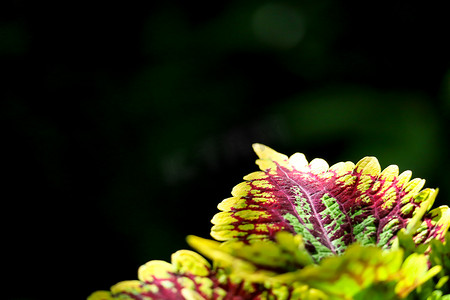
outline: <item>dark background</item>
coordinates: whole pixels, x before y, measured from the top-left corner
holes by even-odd
[[[85,299],[93,290],[106,289],[118,281],[136,278],[137,267],[151,259],[169,260],[172,252],[187,247],[184,239],[187,234],[209,237],[210,220],[217,210],[216,206],[246,174],[256,170],[251,143],[264,143],[285,154],[304,152],[308,159],[321,156],[331,164],[344,160],[357,161],[368,154],[377,156],[383,168],[390,164],[398,164],[401,170],[412,169],[413,176],[427,179],[426,187],[441,187],[438,204],[449,204],[448,118],[450,109],[448,23],[444,2],[379,1],[367,6],[359,1],[233,1],[213,3],[209,1],[169,1],[163,4],[141,1],[116,3],[103,1],[49,2],[16,0],[0,4],[0,44],[2,147],[2,259],[2,299],[26,300],[45,299]]]

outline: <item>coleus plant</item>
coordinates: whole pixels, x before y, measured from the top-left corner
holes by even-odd
[[[245,176],[244,181],[233,188],[231,197],[222,201],[218,206],[220,212],[213,217],[211,235],[216,241],[188,235],[187,242],[195,249],[211,260],[212,264],[202,256],[190,250],[180,250],[173,254],[171,263],[155,260],[140,267],[137,280],[119,282],[108,291],[98,291],[89,296],[87,300],[183,299],[404,299],[450,300],[449,278],[450,274],[450,210],[446,205],[431,209],[438,190],[424,187],[424,179],[411,179],[411,171],[400,172],[395,164],[382,170],[376,157],[365,157],[357,163],[341,162],[330,166],[324,159],[314,159],[309,163],[301,152],[288,157],[260,144],[253,144],[254,149],[259,158],[256,162],[262,170]]]

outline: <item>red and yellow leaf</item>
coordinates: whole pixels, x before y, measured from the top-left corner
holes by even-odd
[[[139,280],[133,280],[120,282],[113,286],[110,291],[97,291],[90,296],[87,300],[108,300],[119,299],[123,300],[148,299],[221,299],[226,293],[219,285],[208,262],[198,254],[194,252],[186,250],[180,250],[172,255],[172,263],[156,260],[151,261],[139,268],[138,275]]]
[[[97,291],[90,295],[87,300],[178,300],[182,299],[193,300],[249,299],[261,300],[268,299],[283,299],[276,296],[281,294],[286,293],[286,288],[282,287],[275,289],[267,288],[262,284],[244,281],[240,278],[232,276],[222,268],[213,268],[203,257],[196,253],[188,250],[179,250],[172,255],[172,263],[158,260],[151,261],[140,267],[138,273],[138,280],[123,281],[118,283],[111,287],[110,291]],[[307,290],[300,293],[303,295],[310,292]]]
[[[220,241],[237,240],[247,243],[259,240],[273,240],[276,232],[285,231],[302,235],[308,250],[316,261],[328,256],[342,253],[351,243],[358,242],[363,245],[376,245],[383,248],[389,248],[397,232],[404,227],[413,230],[416,243],[425,243],[434,238],[443,239],[450,223],[450,216],[447,207],[440,207],[429,212],[437,193],[435,189],[422,189],[425,183],[424,179],[411,179],[411,171],[406,171],[400,174],[397,165],[390,165],[382,171],[378,161],[375,157],[365,157],[356,164],[349,162],[341,162],[330,167],[324,159],[315,159],[308,163],[304,155],[299,153],[288,157],[260,144],[255,144],[254,149],[259,158],[256,162],[262,170],[243,177],[245,181],[232,189],[232,197],[224,200],[217,206],[222,212],[216,214],[212,220],[213,226],[211,232],[212,237]]]

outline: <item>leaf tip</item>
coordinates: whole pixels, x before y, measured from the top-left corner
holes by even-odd
[[[87,300],[111,300],[113,299],[110,292],[108,291],[96,291],[87,298]]]
[[[268,147],[262,144],[258,143],[254,143],[253,145],[252,143],[252,147],[254,151],[258,156],[258,157],[263,158],[261,157],[264,152],[265,152]]]
[[[308,162],[304,154],[302,153],[295,153],[289,158],[289,162],[295,169],[299,170],[307,166],[308,164]]]
[[[260,159],[265,160],[263,159],[273,160],[271,161],[281,162],[288,159],[289,158],[285,155],[280,153],[265,145],[257,143],[256,143],[252,145],[254,151]]]
[[[362,174],[373,175],[378,175],[381,171],[381,167],[377,158],[373,156],[367,156],[360,160],[356,165],[356,170],[357,172],[361,172]]]

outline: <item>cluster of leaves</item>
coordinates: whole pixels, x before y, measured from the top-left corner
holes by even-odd
[[[423,189],[424,179],[412,179],[410,170],[399,174],[398,167],[392,164],[382,171],[376,157],[365,157],[356,164],[344,161],[330,167],[323,159],[315,159],[308,163],[303,154],[297,153],[289,157],[256,143],[253,148],[259,157],[257,163],[261,170],[245,176],[244,181],[232,190],[232,197],[221,202],[218,207],[221,211],[213,217],[211,235],[216,241],[188,235],[187,242],[194,248],[212,261],[212,265],[195,251],[181,250],[172,255],[172,262],[150,261],[139,269],[138,280],[121,282],[113,286],[110,291],[96,291],[87,300],[178,299],[405,299],[450,300],[449,278],[450,274],[450,211],[447,205],[431,209],[438,190]]]

